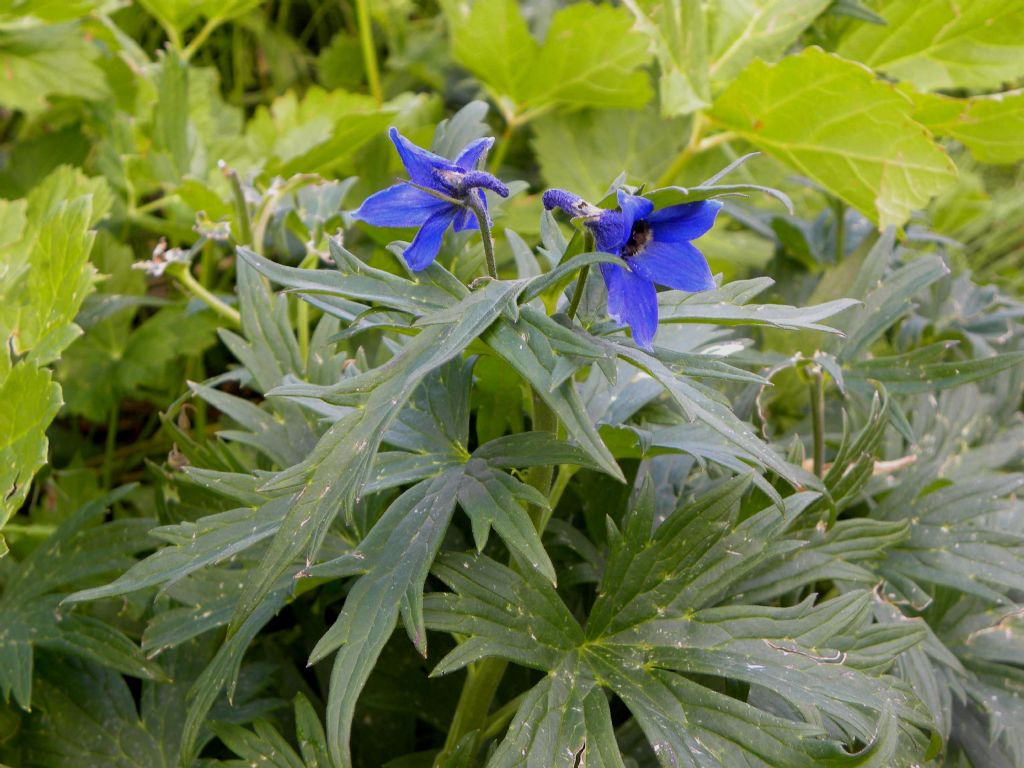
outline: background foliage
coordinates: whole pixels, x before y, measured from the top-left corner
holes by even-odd
[[[11,766],[581,766],[1024,766],[1024,568],[1023,273],[1024,3],[1019,0],[624,0],[620,3],[490,0],[307,2],[303,0],[8,0],[0,4],[0,550],[0,760]],[[574,323],[564,313],[579,269],[592,262],[568,223],[542,213],[539,191],[564,186],[596,202],[619,184],[643,185],[660,205],[719,196],[726,204],[718,226],[698,243],[721,280],[709,294],[661,293],[658,348],[647,354],[608,323],[600,281],[589,280]],[[492,201],[501,280],[478,285],[484,255],[477,234],[449,235],[437,266],[411,277],[388,244],[411,234],[355,226],[348,213],[401,172],[384,132],[391,126],[447,157],[478,136],[498,136],[488,166],[514,189],[508,202]]]

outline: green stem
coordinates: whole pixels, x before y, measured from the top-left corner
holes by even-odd
[[[232,190],[236,218],[238,225],[238,242],[242,245],[249,245],[253,244],[252,232],[247,205],[239,176],[236,172],[221,161],[219,165],[221,171],[228,180]]]
[[[309,304],[304,300],[300,299],[297,308],[297,316],[296,320],[298,341],[300,350],[300,360],[304,366],[308,365],[308,359],[310,338],[309,319]],[[298,267],[301,269],[310,269],[315,265],[318,257],[315,252],[307,255]]]
[[[258,212],[252,236],[253,240],[253,249],[262,256],[266,233],[278,203],[297,189],[308,184],[322,181],[322,177],[316,174],[297,174],[278,186],[272,185],[266,194]]]
[[[707,121],[698,113],[694,118],[694,124],[690,139],[687,144],[676,157],[670,166],[659,179],[656,186],[660,187],[669,186],[694,156],[737,138],[738,134],[731,131],[722,132],[703,139],[703,132],[707,126]]]
[[[199,283],[185,264],[178,264],[169,266],[167,271],[181,283],[188,292],[201,300],[215,312],[236,328],[241,327],[241,318],[238,310],[228,305]]]
[[[841,263],[845,255],[845,207],[841,200],[836,199],[833,204],[833,208],[835,217],[835,252],[836,264]]]
[[[657,182],[658,187],[668,186],[679,174],[696,151],[701,138],[704,127],[704,119],[699,112],[694,114],[689,141],[676,157],[670,166],[659,178]]]
[[[160,25],[162,26],[173,49],[180,52],[182,49],[182,42],[177,30],[174,26],[160,21]]]
[[[533,395],[533,418],[532,431],[557,433],[558,423],[555,414],[543,399],[534,390]],[[526,479],[527,483],[532,486],[543,496],[547,498],[550,492],[554,475],[554,466],[547,465],[534,467],[527,471]],[[549,513],[545,508],[530,504],[528,511],[538,533],[542,533],[549,518]]]
[[[127,217],[130,222],[151,232],[167,236],[168,238],[186,242],[195,239],[195,232],[190,227],[179,224],[171,220],[161,218],[129,209]]]
[[[135,214],[146,214],[162,208],[170,203],[179,199],[178,194],[170,194],[161,197],[139,206],[134,209]]]
[[[383,101],[376,50],[374,45],[372,25],[369,9],[368,0],[356,0],[357,14],[361,48],[370,93],[379,106]]]
[[[577,310],[584,292],[586,282],[589,272],[590,267],[588,265],[583,267],[580,271],[575,289],[568,310],[568,316],[570,320],[575,316]],[[583,252],[586,253],[591,252],[594,248],[594,234],[588,229],[584,227],[583,234],[584,239]]]
[[[579,471],[579,467],[575,465],[559,465],[559,469],[548,496],[549,506],[552,511],[556,508],[572,477]],[[544,527],[546,529],[547,519],[543,519]],[[550,512],[546,514],[550,516]]]
[[[811,370],[810,393],[813,439],[813,470],[815,475],[820,478],[824,476],[825,442],[825,415],[824,376],[821,367],[816,365]]]
[[[53,534],[56,529],[56,525],[30,524],[16,524],[8,523],[3,526],[3,531],[5,535],[13,534],[46,538]]]
[[[498,275],[494,253],[493,240],[487,213],[475,192],[471,193],[466,204],[473,213],[477,221],[481,235],[488,273],[493,279],[498,279]]]
[[[496,738],[508,725],[524,699],[526,694],[522,693],[503,705],[490,716],[487,721],[482,730],[480,740],[485,741]]]
[[[589,264],[580,270],[577,282],[567,313],[570,320],[575,316],[577,310],[584,292],[589,270]]]
[[[466,734],[483,729],[488,720],[490,706],[508,664],[505,659],[489,658],[470,666],[443,749],[434,762],[435,768],[444,766],[447,758]]]
[[[224,22],[218,17],[214,16],[209,18],[197,34],[181,53],[182,59],[187,63],[205,42],[212,32]]]
[[[104,489],[111,489],[112,481],[114,454],[117,443],[117,427],[119,420],[119,410],[120,402],[116,399],[108,416],[107,431],[105,442],[104,459],[102,475],[102,481]]]

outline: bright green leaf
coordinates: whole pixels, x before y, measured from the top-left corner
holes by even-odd
[[[960,88],[993,89],[1024,75],[1024,5],[1014,0],[973,0],[964,4],[947,0],[884,0],[873,4],[873,9],[885,19],[886,25],[851,24],[837,51],[845,57],[859,61],[897,79],[907,80],[923,90]]]
[[[783,54],[799,37],[809,24],[829,6],[829,0],[711,0],[706,11],[707,15],[710,78],[717,85],[727,85],[754,60],[773,61]]]
[[[716,101],[711,113],[712,119],[815,181],[883,227],[903,224],[914,210],[924,207],[932,197],[951,183],[956,173],[950,160],[913,119],[911,102],[862,66],[812,47],[771,66],[755,60]]]

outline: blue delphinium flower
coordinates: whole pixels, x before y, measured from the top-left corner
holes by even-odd
[[[469,143],[453,162],[445,158],[418,147],[400,134],[396,128],[390,128],[389,134],[411,179],[373,194],[352,214],[353,218],[379,227],[419,227],[419,231],[403,255],[412,270],[419,271],[429,266],[439,253],[444,232],[453,224],[455,231],[478,228],[476,217],[468,206],[472,203],[471,195],[477,196],[477,203],[486,214],[486,200],[482,189],[489,189],[505,198],[510,191],[498,178],[477,168],[494,142],[491,137],[477,139]]]
[[[716,287],[708,264],[702,253],[689,242],[704,234],[712,227],[722,203],[710,200],[676,205],[653,212],[653,202],[619,189],[617,196],[620,211],[602,209],[565,190],[553,189],[544,193],[543,202],[546,209],[559,208],[582,221],[594,235],[596,250],[620,257],[623,264],[600,264],[601,272],[608,291],[608,313],[615,321],[629,325],[636,343],[644,348],[650,348],[657,329],[658,309],[655,283],[691,293]]]

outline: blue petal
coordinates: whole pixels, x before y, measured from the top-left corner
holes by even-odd
[[[628,239],[630,232],[623,235],[623,214],[618,211],[604,210],[595,218],[586,221],[586,225],[594,234],[596,251],[618,255]]]
[[[646,219],[651,213],[653,209],[653,203],[645,198],[630,194],[620,189],[617,193],[617,197],[622,214],[622,237],[619,248],[625,245],[632,233],[634,225],[637,220]]]
[[[684,242],[698,238],[711,229],[722,206],[721,201],[709,200],[672,206],[659,211],[648,218],[648,222],[651,226],[655,240],[663,242]]]
[[[650,281],[626,268],[603,263],[600,268],[608,290],[608,313],[616,321],[630,326],[634,341],[643,348],[649,350],[657,330],[658,316],[657,294],[654,285]]]
[[[623,268],[615,264],[601,263],[599,267],[606,286],[608,296],[607,305],[608,314],[618,321],[621,314],[622,302],[622,286],[623,280],[621,275]]]
[[[666,243],[655,240],[628,261],[630,265],[636,273],[649,281],[675,289],[693,292],[713,289],[715,285],[708,263],[702,253],[694,246],[688,242],[678,242]]]
[[[458,156],[455,161],[455,165],[464,170],[475,170],[483,157],[484,158],[494,143],[494,137],[485,137],[474,140],[467,145]]]
[[[392,127],[389,131],[389,135],[397,150],[404,166],[409,175],[411,180],[418,184],[436,189],[442,189],[435,171],[439,170],[460,171],[451,161],[417,146],[401,135],[396,128]]]
[[[354,219],[379,227],[417,227],[422,225],[428,217],[442,209],[452,205],[412,186],[400,183],[376,193],[367,198],[358,209],[351,214]]]
[[[436,258],[440,249],[444,233],[455,217],[457,209],[451,206],[446,206],[446,208],[435,213],[428,218],[417,233],[411,244],[403,251],[403,256],[411,269],[415,272],[421,271],[429,266]]]
[[[480,229],[476,217],[470,209],[466,208],[461,208],[456,215],[454,221],[454,230],[458,232],[466,230],[473,230]],[[486,197],[481,189],[477,189],[473,191],[479,198],[485,212],[488,210]]]

